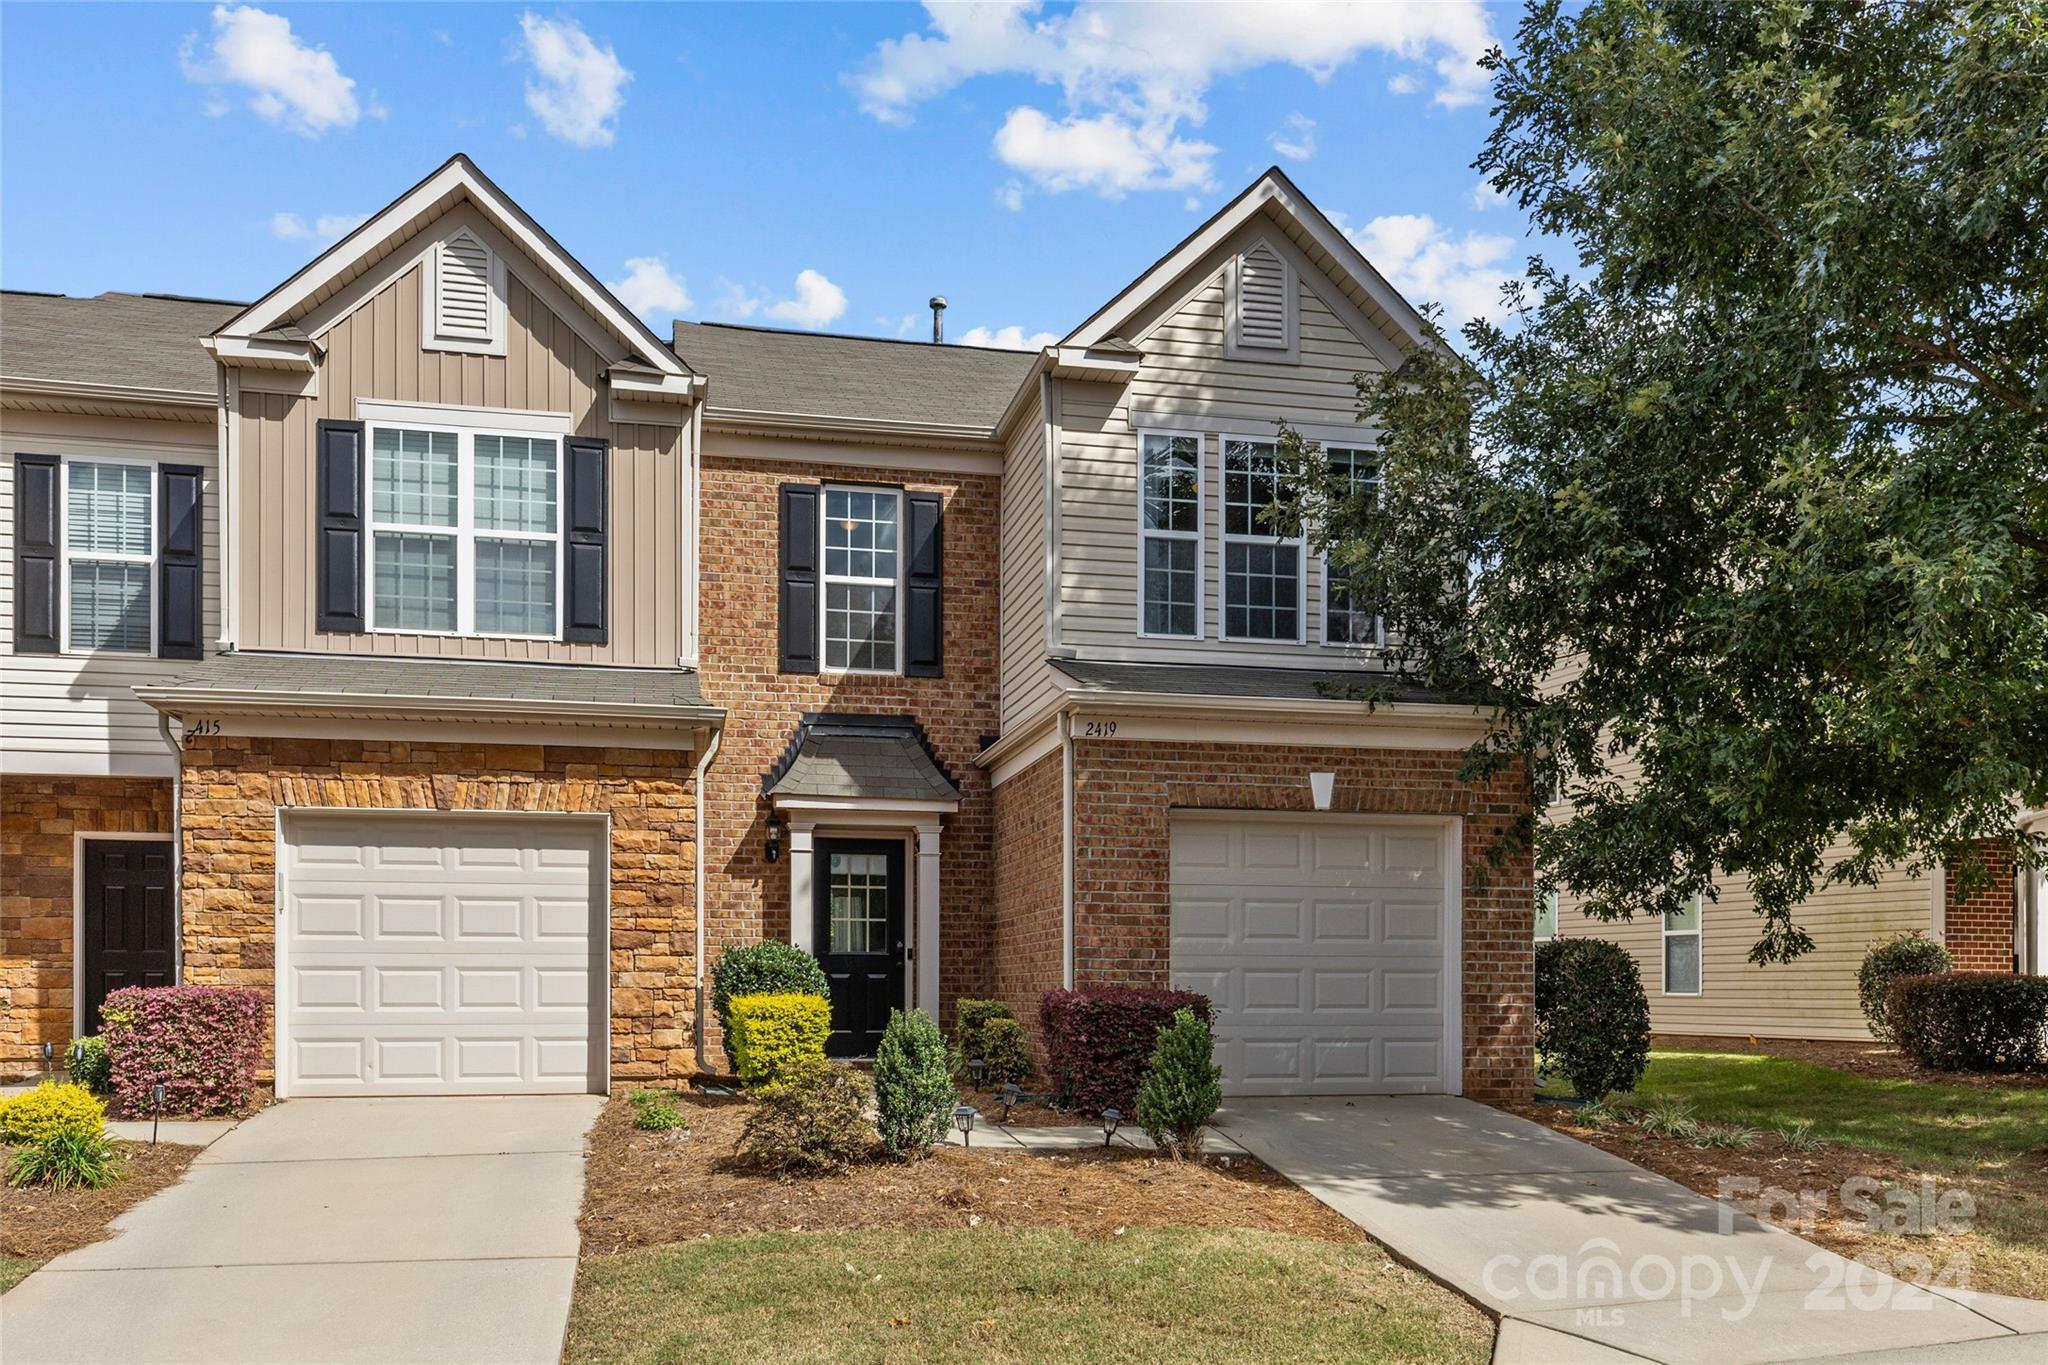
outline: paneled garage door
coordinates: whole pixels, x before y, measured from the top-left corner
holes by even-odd
[[[1266,818],[1257,815],[1184,812],[1172,818],[1172,983],[1208,994],[1215,1003],[1219,1062],[1227,1095],[1295,1095],[1445,1092],[1458,1086],[1455,1001],[1456,930],[1443,824],[1335,816]]]
[[[287,817],[283,855],[285,910],[279,966],[287,1093],[296,1096],[554,1093],[604,1090],[608,1015],[603,998],[604,825],[587,818],[408,813]]]

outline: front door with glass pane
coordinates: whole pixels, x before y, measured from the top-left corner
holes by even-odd
[[[814,852],[815,945],[829,984],[833,1020],[827,1052],[840,1057],[873,1056],[892,1010],[904,1004],[906,928],[903,844],[893,840],[817,839]]]

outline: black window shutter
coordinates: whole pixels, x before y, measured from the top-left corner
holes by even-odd
[[[934,677],[942,675],[943,625],[942,590],[942,496],[937,493],[906,493],[908,558],[906,584],[904,673],[909,676]]]
[[[203,657],[202,469],[195,466],[165,464],[158,467],[158,614],[158,655],[165,658],[196,659]]]
[[[60,651],[59,617],[62,510],[60,491],[61,460],[54,456],[18,454],[14,463],[15,538],[13,648],[17,654],[53,654]]]
[[[365,607],[366,530],[364,500],[366,427],[359,421],[320,420],[316,428],[316,586],[317,598],[316,629],[322,632],[363,632],[367,627]]]
[[[598,644],[608,643],[608,483],[609,441],[601,438],[573,437],[565,439],[564,563],[565,567],[563,639],[568,642]]]
[[[820,489],[814,484],[784,484],[779,491],[780,588],[779,593],[779,667],[782,672],[813,673],[820,671],[819,620]]]

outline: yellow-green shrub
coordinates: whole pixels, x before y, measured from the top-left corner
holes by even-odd
[[[32,1090],[0,1101],[0,1138],[13,1145],[35,1145],[57,1135],[102,1136],[105,1131],[104,1103],[81,1084],[46,1082]]]
[[[808,1061],[822,1061],[831,1026],[829,1001],[818,996],[795,992],[736,996],[728,1002],[729,1028],[726,1044],[742,1083],[750,1087],[772,1083]]]

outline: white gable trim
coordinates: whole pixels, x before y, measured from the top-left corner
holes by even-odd
[[[418,220],[431,215],[450,195],[466,198],[496,230],[561,281],[586,312],[629,341],[647,363],[665,373],[683,375],[689,373],[665,343],[464,156],[459,154],[283,283],[220,328],[217,336],[247,338],[282,324],[293,311],[335,284],[384,243],[404,234]]]

